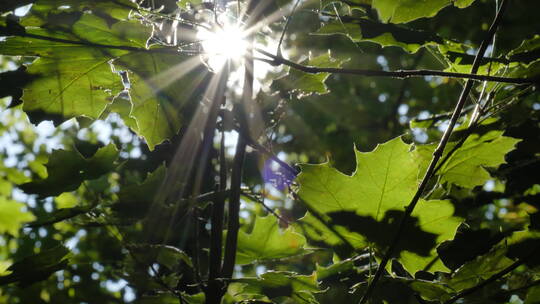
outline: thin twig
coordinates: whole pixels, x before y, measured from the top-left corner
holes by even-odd
[[[248,192],[244,191],[242,191],[242,195],[243,195],[249,199],[250,199],[258,203],[268,212],[277,218],[277,219],[286,224],[289,225],[291,224],[288,220],[284,218],[277,213],[271,208],[268,206],[261,200],[254,195]]]
[[[240,133],[239,131],[240,136],[245,138],[247,144],[258,152],[266,156],[270,159],[275,162],[279,165],[284,169],[295,176],[299,174],[301,172],[295,168],[280,159],[269,150],[254,140],[247,134],[244,132]]]
[[[288,16],[282,32],[278,43],[277,49],[277,53],[281,58],[282,52],[281,48],[284,37],[288,29],[292,15],[293,15],[300,1],[301,0],[296,0],[296,1],[292,9],[290,14]]]
[[[256,51],[272,59],[272,64],[277,65],[285,65],[307,73],[324,73],[347,74],[363,76],[380,77],[406,78],[413,77],[423,77],[427,76],[442,77],[465,79],[483,81],[490,81],[517,84],[531,84],[536,82],[538,80],[526,78],[517,78],[482,75],[452,72],[448,72],[436,70],[402,70],[390,71],[378,70],[356,69],[321,67],[308,66],[296,63],[279,56],[274,55],[266,51],[256,47]]]
[[[390,117],[386,121],[391,123],[391,130],[395,132],[400,124],[398,116],[399,109],[405,98],[406,92],[409,85],[408,79],[405,79],[401,84],[398,95],[394,103],[390,112]],[[410,68],[416,68],[423,57],[425,52],[424,49],[420,49],[414,58]]]
[[[411,201],[407,207],[392,241],[391,244],[384,255],[372,280],[369,284],[366,291],[358,303],[363,304],[368,300],[386,267],[388,262],[396,249],[397,245],[404,233],[408,221],[413,211],[433,174],[438,162],[442,156],[445,148],[467,100],[467,97],[472,88],[472,80],[468,79],[463,89],[456,105],[447,129],[444,133],[437,147],[433,153],[433,157],[417,190]],[[480,65],[481,60],[498,27],[508,3],[508,0],[503,0],[501,7],[497,13],[495,18],[489,29],[487,36],[482,42],[476,55],[471,70],[471,74],[476,74]]]

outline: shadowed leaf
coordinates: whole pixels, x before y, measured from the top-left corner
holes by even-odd
[[[37,194],[41,197],[58,195],[62,193],[76,190],[83,181],[95,179],[111,171],[115,168],[115,162],[118,157],[118,151],[113,143],[100,149],[90,158],[84,158],[79,152],[75,151],[57,150],[52,153],[47,164],[47,178],[32,181],[18,186],[25,192],[31,194]]]

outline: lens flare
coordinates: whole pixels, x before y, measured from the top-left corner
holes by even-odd
[[[198,32],[197,36],[200,41],[204,51],[207,55],[207,64],[215,71],[220,70],[228,60],[233,60],[237,61],[241,60],[246,51],[248,45],[245,39],[246,33],[243,29],[236,25],[226,24],[221,27],[219,27],[212,31],[203,28]]]

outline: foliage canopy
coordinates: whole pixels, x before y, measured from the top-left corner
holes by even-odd
[[[540,303],[540,96],[537,92],[540,78],[540,36],[537,15],[540,3],[523,0],[281,0],[277,1],[127,0],[8,0],[0,3],[0,230],[0,303],[420,303]]]

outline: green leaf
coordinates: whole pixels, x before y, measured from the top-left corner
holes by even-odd
[[[130,246],[130,250],[140,259],[149,263],[156,261],[168,268],[172,271],[175,271],[177,267],[181,265],[181,262],[190,267],[193,267],[193,264],[189,256],[183,251],[173,246],[152,244],[134,244]]]
[[[505,256],[507,250],[503,247],[498,247],[486,254],[478,257],[476,259],[465,264],[455,272],[451,279],[444,283],[457,292],[474,286],[495,274],[513,263],[513,261]]]
[[[182,121],[180,113],[192,96],[193,91],[197,88],[206,74],[202,70],[197,57],[177,54],[162,54],[134,53],[115,60],[114,64],[117,69],[124,69],[128,71],[129,85],[129,96],[132,106],[131,112],[119,112],[124,120],[132,118],[136,121],[136,126],[129,124],[131,128],[138,134],[144,137],[150,149],[153,150],[154,146],[173,136],[179,131]]]
[[[384,252],[396,231],[399,221],[404,214],[403,210],[409,203],[416,190],[419,173],[419,169],[411,151],[411,145],[404,144],[400,137],[380,145],[373,151],[366,153],[356,151],[356,170],[351,177],[344,174],[331,167],[328,163],[317,165],[301,165],[302,172],[296,180],[300,186],[299,195],[312,212],[318,213],[327,224],[331,226],[355,247],[360,248],[373,243],[380,253]],[[425,201],[421,200],[415,209],[403,235],[415,235],[415,238],[405,238],[398,244],[396,252],[404,266],[412,273],[425,268],[436,256],[435,245],[453,236],[461,220],[452,216],[455,208],[447,201]],[[335,244],[343,241],[334,232],[330,231],[315,216],[309,215],[302,220],[300,225],[308,227],[309,236],[319,240]],[[438,260],[430,269],[435,271],[447,269]]]
[[[174,270],[180,263],[182,260],[187,266],[194,267],[190,258],[186,253],[179,249],[172,246],[162,245],[158,247],[160,249],[157,257],[157,261],[168,268]]]
[[[150,296],[144,295],[139,299],[137,300],[137,304],[179,304],[179,299],[177,295],[169,294],[159,294],[161,295]],[[182,303],[193,304],[202,304],[206,303],[205,300],[205,294],[202,292],[195,294],[191,295],[182,292]]]
[[[532,304],[539,303],[540,301],[540,286],[536,285],[538,286],[534,286],[528,289],[524,303],[525,304]]]
[[[7,180],[3,179],[0,179],[0,196],[7,196],[11,195],[13,186],[12,183]]]
[[[128,50],[83,45],[87,43],[127,47],[146,48],[146,43],[152,32],[152,28],[143,25],[137,21],[119,21],[110,25],[107,19],[90,14],[84,14],[71,26],[66,25],[66,29],[54,30],[38,28],[29,28],[28,33],[44,38],[13,37],[8,39],[0,44],[3,54],[12,55],[41,56],[34,63],[29,66],[27,71],[30,76],[36,78],[28,85],[24,89],[23,99],[24,103],[23,109],[28,112],[53,114],[62,116],[63,120],[73,117],[82,115],[93,118],[97,118],[102,114],[106,107],[123,88],[121,79],[112,69],[110,61],[114,58],[128,54]],[[41,119],[37,114],[29,117],[34,117],[33,121],[37,122]],[[68,41],[82,42],[83,44],[72,43]],[[49,41],[45,39],[52,39],[56,41]]]
[[[464,49],[456,49],[455,45],[453,46],[451,41],[446,44],[447,45],[439,45],[439,49],[444,56],[448,65],[448,66],[444,71],[464,73],[470,73],[475,56],[469,54],[463,53]],[[493,75],[506,76],[507,70],[510,67],[515,67],[519,65],[515,62],[512,62],[504,58],[484,58],[480,61],[480,65],[478,70],[478,74],[483,75]]]
[[[265,217],[256,217],[253,229],[249,234],[241,230],[238,235],[237,260],[237,264],[248,264],[258,261],[284,258],[307,253],[304,248],[306,241],[303,236],[295,232],[292,226],[280,232],[278,221],[275,217],[269,215]]]
[[[300,98],[311,94],[326,94],[330,92],[324,82],[330,75],[330,73],[319,73],[315,74],[307,73],[291,68],[286,76],[275,80],[272,84],[272,89],[278,90],[282,90],[290,92],[296,92]],[[323,68],[339,68],[345,60],[332,59],[330,52],[316,57],[310,58],[302,62],[303,65]]]
[[[202,292],[199,293],[190,295],[188,294],[183,294],[184,298],[184,301],[188,304],[202,304],[206,303],[205,294]]]
[[[419,293],[422,298],[429,301],[444,301],[449,299],[452,291],[451,289],[440,283],[426,281],[420,280],[413,280],[408,282],[409,286],[414,290]]]
[[[352,9],[352,8],[359,9],[363,10],[365,5],[366,6],[371,4],[371,0],[349,0],[345,1],[339,0],[321,0],[321,9],[323,9],[330,4],[335,3],[345,4]]]
[[[177,3],[178,6],[183,9],[189,9],[189,6],[194,6],[202,4],[202,0],[179,0]]]
[[[508,249],[506,254],[509,258],[516,259],[520,259],[524,261],[527,266],[534,268],[540,265],[540,257],[538,253],[540,249],[540,232],[533,230],[523,230],[514,232],[510,237],[505,240],[508,245]]]
[[[315,34],[323,35],[340,34],[345,35],[355,42],[368,41],[376,43],[382,46],[397,46],[411,53],[415,53],[422,47],[428,45],[434,45],[445,42],[439,37],[433,33],[405,28],[391,24],[386,24],[377,22],[364,18],[358,18],[342,16],[339,21],[332,21],[323,25]]]
[[[427,1],[409,0],[372,0],[372,7],[376,9],[381,20],[386,23],[405,23],[417,19],[425,17],[433,17],[443,8],[452,4],[459,8],[464,8],[472,4],[475,0],[431,0]]]
[[[44,250],[37,254],[25,258],[12,264],[7,270],[12,272],[8,275],[4,276],[0,276],[0,285],[3,285],[11,283],[18,282],[24,287],[36,282],[47,279],[50,275],[57,271],[66,267],[68,263],[67,259],[70,252],[65,246],[58,246],[51,249]]]
[[[137,304],[175,304],[179,303],[179,300],[177,296],[172,294],[162,294],[158,295],[143,295],[139,300],[138,298]]]
[[[527,64],[540,59],[540,35],[536,35],[532,38],[523,41],[519,47],[515,49],[508,53],[507,58],[511,61],[518,61],[523,62]]]
[[[447,161],[436,174],[440,176],[442,183],[446,182],[455,184],[462,187],[471,188],[482,185],[490,178],[490,174],[486,171],[485,167],[496,168],[505,162],[504,156],[515,148],[515,145],[521,140],[503,136],[501,131],[492,131],[481,136],[477,134],[470,135],[463,144]],[[414,153],[422,167],[426,168],[431,160],[433,152],[436,146],[436,144],[417,146]],[[444,159],[446,154],[454,148],[457,143],[453,142],[448,144],[442,159]]]
[[[165,178],[166,174],[165,166],[162,165],[151,174],[150,172],[142,183],[130,185],[123,187],[118,194],[119,200],[112,205],[112,210],[116,212],[119,217],[137,218],[141,218],[146,216],[154,200],[156,194],[159,190]]]
[[[376,304],[397,303],[419,303],[414,291],[408,286],[407,281],[399,278],[394,278],[390,276],[383,276],[377,284],[370,298],[370,303]],[[368,285],[363,282],[357,284],[353,287],[355,293],[361,295],[365,293]]]
[[[320,281],[324,281],[341,274],[349,272],[354,270],[354,263],[353,259],[347,259],[334,264],[327,267],[323,267],[319,265],[316,265],[316,269],[317,279]]]
[[[55,198],[56,205],[58,209],[64,208],[68,208],[75,207],[77,204],[77,197],[71,193],[65,192],[67,193],[62,193],[62,194]],[[45,174],[44,178],[46,178],[47,177],[46,168],[45,169]]]
[[[47,164],[46,164],[48,176],[44,179],[35,180],[31,182],[23,184],[19,186],[25,192],[31,194],[37,194],[42,197],[55,196],[65,192],[73,191],[77,189],[83,181],[95,179],[111,171],[116,167],[115,162],[118,157],[118,151],[112,143],[100,149],[91,158],[84,158],[79,152],[75,151],[57,150],[52,153]]]
[[[76,216],[84,214],[92,210],[94,206],[78,206],[70,208],[63,208],[56,210],[51,213],[44,216],[41,216],[36,220],[30,223],[28,223],[28,227],[38,227],[53,224],[59,222],[76,217]]]
[[[39,77],[23,90],[24,110],[28,112],[44,112],[63,116],[65,118],[70,118],[81,115],[96,118],[100,116],[107,104],[111,102],[114,95],[120,92],[121,86],[117,75],[113,73],[106,57],[96,57],[89,53],[80,53],[78,57],[73,58],[55,59],[41,58],[37,60],[28,68],[28,72]]]
[[[32,26],[37,27],[46,24],[58,24],[60,18],[64,17],[68,17],[70,13],[74,12],[91,11],[99,15],[108,15],[116,19],[127,19],[129,14],[132,9],[137,9],[137,5],[129,0],[44,0],[37,0],[32,6],[27,16],[22,19],[21,24],[25,26]]]
[[[487,253],[491,248],[502,240],[504,236],[502,233],[498,233],[489,229],[472,229],[466,224],[462,224],[458,229],[453,240],[444,242],[438,246],[437,251],[442,262],[450,269],[455,270],[467,262],[472,260],[478,256]]]
[[[234,293],[234,299],[237,301],[253,299],[263,300],[283,298],[281,297],[291,298],[296,303],[317,303],[312,293],[319,291],[315,274],[309,276],[301,275],[291,272],[280,272],[270,271],[263,274],[258,278],[241,278],[233,281],[243,285],[240,289],[238,285],[232,287],[232,289],[239,288],[240,292]]]
[[[23,223],[29,222],[35,219],[34,215],[27,211],[22,211],[26,204],[12,200],[8,199],[3,196],[0,196],[0,234],[8,233],[16,237],[19,235],[19,230]]]

